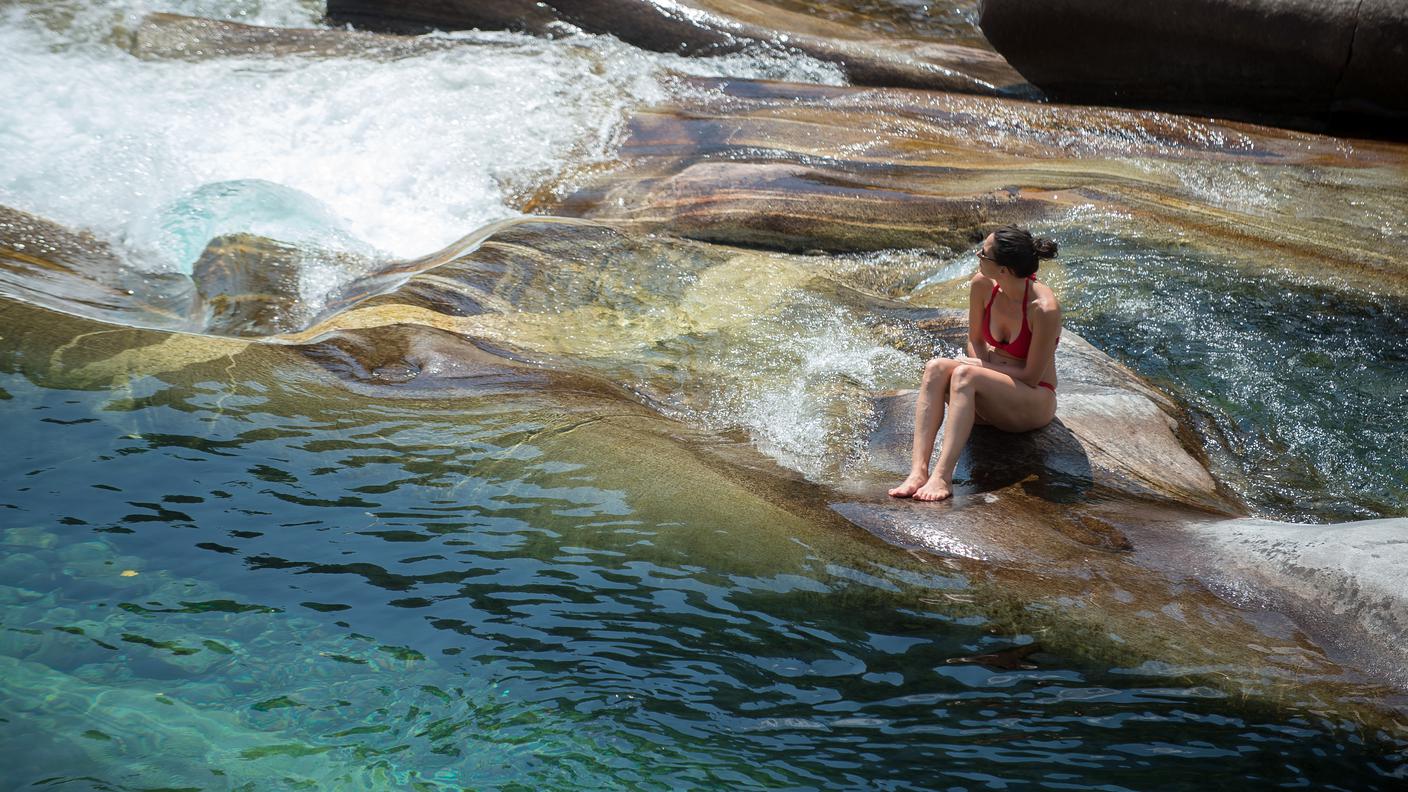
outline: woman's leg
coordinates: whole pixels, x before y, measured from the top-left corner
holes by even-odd
[[[956,360],[944,358],[933,358],[926,365],[916,399],[914,432],[912,442],[912,461],[909,477],[899,486],[888,491],[890,496],[897,497],[910,497],[929,480],[929,461],[932,454],[937,432],[944,418],[945,400],[948,396],[950,375],[960,364]]]
[[[980,411],[984,422],[1008,432],[1029,431],[1048,424],[1055,414],[1055,394],[1044,388],[1033,388],[1017,381],[1005,373],[975,366],[961,366],[949,376],[949,416],[936,469],[924,485],[912,494],[918,500],[942,500],[952,496],[952,480],[959,456],[967,442]]]

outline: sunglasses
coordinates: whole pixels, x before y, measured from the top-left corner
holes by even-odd
[[[983,259],[990,261],[996,262],[996,259],[992,257],[985,254],[982,249],[979,249],[976,254],[978,258]]]

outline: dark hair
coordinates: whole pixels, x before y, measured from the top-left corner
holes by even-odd
[[[1009,268],[1015,276],[1024,278],[1033,275],[1038,269],[1039,259],[1054,258],[1058,251],[1057,243],[1045,237],[1033,238],[1030,232],[1015,225],[1006,225],[994,231],[993,258],[1000,265]]]

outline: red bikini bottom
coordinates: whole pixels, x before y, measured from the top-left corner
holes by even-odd
[[[1054,393],[1055,389],[1054,385],[1045,381],[1040,381],[1038,384],[1039,387],[1045,387],[1049,389]]]

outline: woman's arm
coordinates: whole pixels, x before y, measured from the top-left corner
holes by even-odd
[[[1014,365],[1008,372],[1015,379],[1036,388],[1054,357],[1055,350],[1061,331],[1061,316],[1059,307],[1043,308],[1039,302],[1030,307],[1028,314],[1028,322],[1032,333],[1032,337],[1025,363],[1019,367]]]
[[[982,320],[987,296],[991,289],[990,281],[980,274],[975,274],[970,280],[970,293],[969,322],[967,350],[969,356],[985,363],[991,361],[991,350],[983,336]]]

